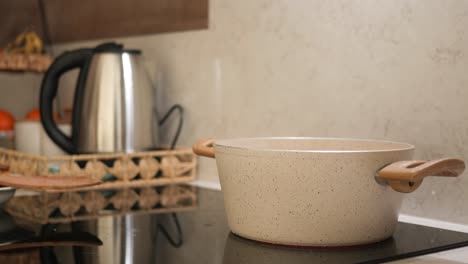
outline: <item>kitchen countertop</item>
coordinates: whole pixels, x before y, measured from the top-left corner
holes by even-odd
[[[64,217],[56,213],[56,218],[50,217],[48,221],[59,221],[64,223],[39,224],[16,217],[15,221],[29,230],[34,230],[36,239],[44,239],[59,234],[72,234],[75,239],[85,239],[84,246],[57,245],[21,252],[32,258],[41,259],[43,263],[258,263],[264,260],[268,263],[309,263],[312,259],[328,264],[330,259],[337,259],[340,264],[350,259],[342,256],[371,255],[378,251],[392,250],[400,251],[403,243],[388,242],[385,250],[381,246],[365,249],[365,253],[354,251],[340,252],[336,254],[321,250],[288,249],[260,244],[237,237],[229,231],[225,217],[221,191],[182,186],[194,192],[197,202],[196,206],[184,203],[171,207],[145,211],[129,209],[128,213],[105,215],[75,222],[63,221]],[[397,261],[390,263],[468,263],[468,248],[466,247],[420,257]],[[399,230],[405,229],[395,237],[422,233],[422,246],[433,245],[424,238],[435,238],[436,243],[444,243],[454,236],[460,241],[468,241],[468,235],[441,231],[444,235],[440,236],[433,231],[427,232],[417,226],[402,223]],[[0,260],[15,255],[8,252],[0,252]],[[107,208],[107,212],[114,212],[115,208]],[[39,211],[34,215],[43,216]],[[78,210],[76,219],[80,218]],[[14,263],[10,258],[8,263]],[[160,186],[158,192],[162,193]]]
[[[424,256],[407,259],[391,262],[388,263],[395,264],[420,264],[424,263],[431,264],[453,264],[468,263],[468,250],[465,246],[464,248],[450,250],[439,253],[432,254]]]

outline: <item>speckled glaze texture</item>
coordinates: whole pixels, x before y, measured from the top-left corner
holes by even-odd
[[[395,161],[412,159],[413,149],[381,152],[333,152],[269,151],[233,148],[215,144],[216,159],[229,226],[234,233],[247,238],[272,243],[291,245],[320,246],[355,245],[379,241],[391,236],[397,223],[398,213],[404,195],[396,192],[389,187],[378,184],[374,177],[379,169]]]

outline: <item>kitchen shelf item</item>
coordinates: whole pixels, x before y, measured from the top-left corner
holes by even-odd
[[[166,185],[168,186],[156,187],[128,188],[110,190],[106,189],[82,191],[65,191],[52,193],[48,192],[37,192],[32,195],[27,195],[15,196],[9,201],[5,207],[5,211],[15,217],[36,223],[65,223],[75,221],[81,221],[95,219],[106,216],[117,216],[131,214],[166,213],[191,210],[196,207],[196,191],[195,187],[188,185]]]
[[[44,130],[41,123],[39,119],[36,120],[32,119],[23,119],[25,120],[20,120],[15,123],[15,136],[14,140],[15,150],[25,153],[46,156],[62,156],[67,154],[55,144],[48,136]],[[71,129],[69,122],[64,121],[60,121],[57,125],[60,130],[67,135],[70,135]]]
[[[83,176],[43,176],[21,175],[9,173],[0,174],[0,186],[6,186],[15,188],[38,189],[70,189],[90,186],[95,185],[101,183],[101,180],[91,178]]]
[[[39,104],[42,126],[50,139],[59,147],[69,154],[137,152],[155,149],[161,146],[159,126],[164,124],[168,117],[177,110],[179,114],[179,127],[172,140],[174,147],[177,140],[183,120],[182,114],[183,110],[181,105],[173,105],[160,121],[158,120],[157,103],[152,82],[144,66],[142,50],[128,49],[119,43],[107,42],[92,48],[83,48],[65,52],[58,56],[51,65],[44,76],[41,87]],[[62,89],[59,81],[62,76],[73,69],[80,69],[76,82],[70,132],[69,136],[60,129],[54,117],[53,111],[58,89]]]
[[[0,149],[0,167],[6,168],[9,173],[28,176],[35,175],[38,177],[46,176],[51,177],[59,176],[64,177],[87,177],[94,180],[98,180],[103,182],[97,185],[75,188],[72,190],[97,190],[130,187],[142,187],[190,182],[195,179],[197,160],[191,149],[185,148],[163,151],[154,151],[130,153],[100,154],[47,157],[23,153],[12,150],[4,149]],[[55,192],[60,191],[55,189],[48,189],[40,188],[47,192]]]
[[[30,55],[22,54],[0,54],[0,71],[23,72],[33,72],[42,73],[46,71],[51,64],[53,60],[52,56],[47,55],[37,54],[28,54]]]
[[[410,193],[419,187],[425,176],[458,176],[465,170],[464,161],[457,159],[444,159],[429,161],[411,161],[415,149],[411,144],[385,141],[330,138],[246,138],[224,140],[202,139],[193,146],[194,153],[216,159],[229,224],[233,233],[251,239],[275,244],[318,247],[334,247],[363,245],[384,240],[392,235],[397,224],[399,210],[404,197],[403,193]]]

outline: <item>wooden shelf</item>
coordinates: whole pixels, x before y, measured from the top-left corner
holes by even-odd
[[[0,71],[19,72],[34,72],[41,73],[46,71],[54,59],[48,55],[35,55],[13,54],[0,54]]]

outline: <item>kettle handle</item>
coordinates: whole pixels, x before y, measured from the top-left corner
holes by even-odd
[[[73,142],[74,133],[69,137],[62,132],[58,127],[53,118],[53,101],[57,94],[57,90],[60,77],[66,72],[76,68],[80,69],[76,90],[84,86],[89,59],[92,54],[92,49],[80,49],[74,51],[66,52],[56,58],[45,74],[41,87],[40,96],[40,110],[41,122],[48,136],[61,148],[70,154],[77,154],[76,147]],[[76,119],[71,121],[76,122]]]

